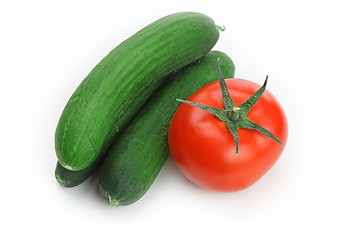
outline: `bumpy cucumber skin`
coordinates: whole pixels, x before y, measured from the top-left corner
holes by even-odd
[[[129,205],[140,199],[147,191],[152,184],[166,160],[169,154],[169,150],[167,140],[168,128],[173,115],[181,103],[175,100],[178,98],[186,99],[203,86],[218,79],[216,68],[217,58],[220,58],[221,69],[225,78],[233,78],[235,69],[234,64],[226,54],[218,51],[212,51],[200,60],[182,69],[172,76],[172,79],[153,95],[149,101],[143,106],[139,112],[117,139],[114,143],[105,157],[99,171],[99,190],[101,195],[108,199],[109,203],[114,206],[119,205]]]
[[[82,170],[89,166],[105,152],[115,138],[134,116],[140,108],[162,83],[163,77],[199,59],[210,51],[219,38],[219,33],[212,19],[200,13],[188,12],[181,12],[164,17],[147,26],[123,42],[108,54],[89,74],[81,83],[69,100],[60,118],[55,134],[55,150],[60,164],[69,170],[76,171]]]

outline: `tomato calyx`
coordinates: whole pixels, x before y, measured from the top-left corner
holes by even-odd
[[[224,109],[221,109],[207,106],[203,104],[180,99],[176,99],[179,101],[199,108],[216,116],[220,120],[225,123],[228,129],[234,138],[236,145],[236,154],[238,154],[239,144],[238,128],[249,129],[253,129],[270,138],[282,145],[281,141],[269,131],[247,118],[247,116],[252,107],[253,107],[260,98],[264,92],[267,84],[268,77],[267,75],[264,83],[261,88],[254,93],[250,98],[239,106],[236,106],[229,93],[223,76],[221,72],[220,65],[220,61],[218,58],[217,63],[217,69],[219,80],[220,86],[222,93]]]

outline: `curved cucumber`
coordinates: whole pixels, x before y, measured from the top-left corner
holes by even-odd
[[[120,44],[105,57],[89,74],[81,83],[69,100],[60,118],[55,135],[55,148],[59,163],[69,170],[76,171],[83,170],[103,155],[118,134],[129,122],[148,99],[162,83],[164,76],[193,62],[208,53],[218,40],[219,33],[212,19],[203,14],[191,12],[181,12],[164,17],[147,26]]]
[[[235,67],[230,58],[224,53],[217,51],[212,51],[200,60],[182,69],[173,75],[169,83],[165,85],[151,97],[114,143],[105,157],[99,171],[99,191],[108,200],[111,205],[128,205],[140,199],[147,191],[155,179],[166,160],[169,150],[167,140],[168,128],[173,115],[181,103],[175,100],[178,98],[186,99],[203,86],[218,79],[216,68],[217,59],[220,58],[221,69],[225,78],[230,78],[234,76]]]

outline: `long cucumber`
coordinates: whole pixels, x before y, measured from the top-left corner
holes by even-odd
[[[72,171],[80,171],[89,167],[100,159],[114,140],[161,84],[165,76],[199,59],[209,52],[218,40],[219,34],[218,30],[212,19],[200,13],[188,12],[181,12],[164,17],[147,26],[120,44],[105,57],[95,67],[86,77],[72,95],[65,107],[59,121],[55,135],[55,149],[59,163],[65,168]]]
[[[212,51],[200,60],[182,69],[173,75],[171,80],[152,96],[150,100],[141,108],[139,112],[126,128],[119,136],[114,143],[105,157],[99,171],[99,191],[108,201],[113,206],[130,204],[140,199],[147,191],[152,184],[166,160],[169,153],[167,138],[168,128],[173,115],[181,103],[175,100],[178,98],[186,99],[196,91],[206,84],[218,79],[216,68],[217,59],[220,58],[221,69],[225,78],[230,78],[234,76],[235,67],[230,58],[224,53],[217,51]]]

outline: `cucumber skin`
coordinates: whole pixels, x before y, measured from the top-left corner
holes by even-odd
[[[169,149],[167,139],[168,129],[173,115],[181,103],[175,100],[178,98],[186,99],[203,86],[218,79],[216,68],[216,64],[217,58],[220,58],[221,69],[225,78],[233,78],[235,69],[234,64],[226,54],[218,51],[212,51],[199,61],[192,64],[182,69],[174,75],[171,81],[153,95],[127,127],[120,135],[114,143],[105,157],[99,171],[99,193],[108,200],[110,204],[114,206],[121,205],[128,205],[133,203],[140,199],[147,191],[154,181],[166,160],[169,154]]]
[[[63,167],[73,171],[77,171],[85,169],[102,156],[116,137],[134,116],[139,109],[161,84],[164,76],[199,59],[211,50],[219,38],[219,33],[212,19],[200,13],[188,12],[181,12],[164,17],[147,26],[123,42],[108,54],[86,77],[72,95],[64,109],[59,121],[55,134],[55,149],[58,160]]]

